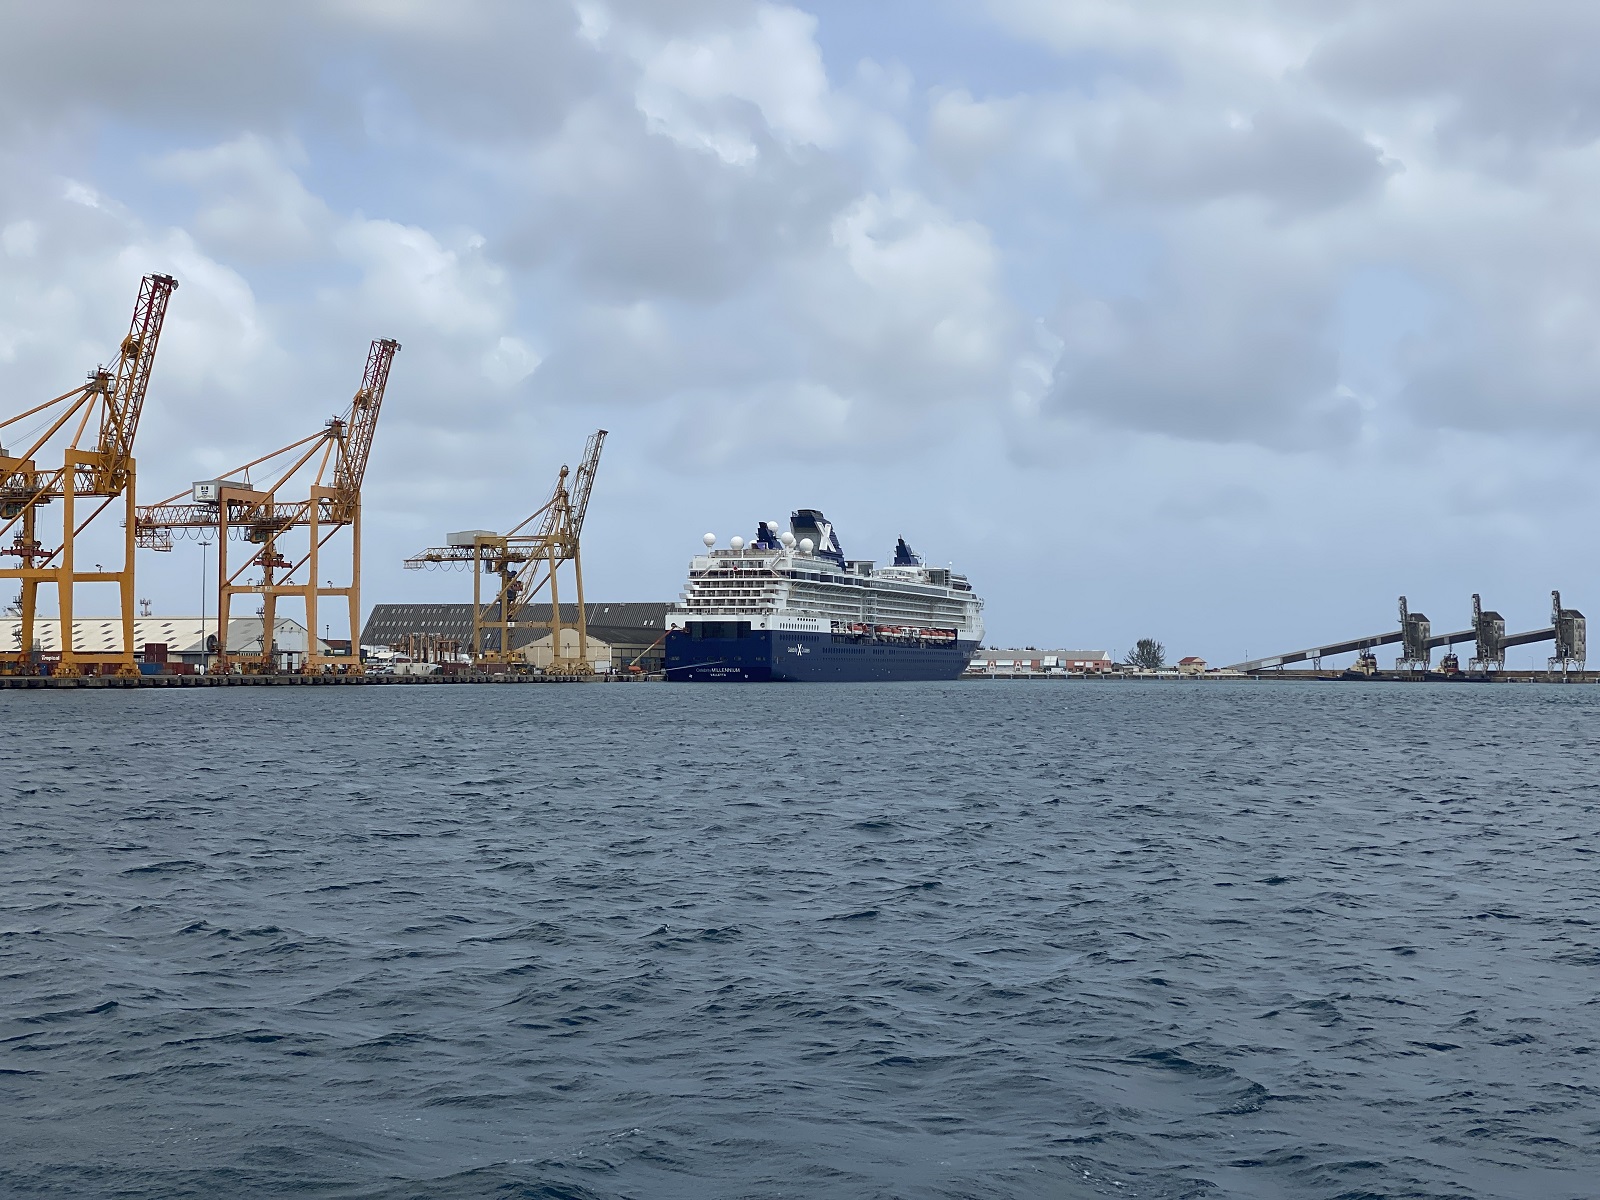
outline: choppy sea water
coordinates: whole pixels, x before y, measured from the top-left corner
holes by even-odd
[[[885,686],[446,687],[0,694],[0,1193],[6,1196],[625,1197],[1600,1197],[1600,691],[1526,686],[969,684]]]

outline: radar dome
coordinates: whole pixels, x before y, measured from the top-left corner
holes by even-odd
[[[793,533],[789,531],[785,531],[780,534],[780,541],[786,547],[793,547],[796,539]]]
[[[809,555],[815,550],[815,544],[811,538],[805,538],[800,540],[799,547],[801,553]]]
[[[710,548],[714,546],[717,540],[715,533],[708,532],[703,536],[702,540],[706,547]]]
[[[731,548],[735,551],[742,551],[745,544],[743,537],[739,536],[734,536],[730,541]]]

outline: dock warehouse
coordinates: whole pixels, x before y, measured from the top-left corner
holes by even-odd
[[[978,651],[971,660],[966,673],[970,675],[1055,674],[1078,673],[1086,674],[1111,672],[1115,666],[1110,654],[1103,650],[1041,650],[1029,647],[1024,649],[986,649]]]
[[[202,667],[215,659],[218,618],[212,617],[136,617],[133,649],[137,658],[147,645],[163,645],[168,660]],[[120,617],[87,617],[73,619],[73,648],[80,653],[114,654],[122,650],[122,625]],[[304,625],[290,618],[277,617],[273,639],[287,668],[293,669],[306,654],[310,637]],[[264,622],[261,617],[230,618],[227,644],[232,654],[250,656],[260,654]],[[34,645],[44,656],[60,653],[61,623],[59,617],[39,617],[34,622]],[[0,618],[0,650],[21,651],[21,619],[17,617]],[[315,638],[319,651],[328,652],[327,643]]]
[[[652,674],[664,670],[664,636],[668,603],[591,603],[585,606],[588,635],[610,647],[614,671],[623,672],[637,658],[639,667]],[[427,603],[419,604],[377,604],[372,609],[361,635],[362,646],[390,647],[417,635],[458,642],[464,652],[471,641],[473,606],[469,603]],[[513,650],[519,650],[548,635],[549,603],[528,605],[523,614],[524,625],[515,632]],[[578,613],[577,604],[561,604],[562,623],[575,626]],[[490,631],[491,640],[498,631]]]

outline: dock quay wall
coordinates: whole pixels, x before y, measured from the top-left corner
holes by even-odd
[[[963,681],[978,682],[1008,681],[1101,684],[1132,683],[1195,684],[1261,684],[1301,682],[1467,684],[1499,683],[1582,684],[1600,684],[1600,671],[1579,671],[1507,670],[1484,674],[1475,673],[1449,677],[1434,673],[1382,671],[1373,676],[1357,680],[1345,679],[1340,671],[1289,670],[1285,671],[1263,671],[1252,674],[1205,674],[1193,675],[1115,672],[1072,674],[1033,672],[971,674],[962,676]]]
[[[638,676],[600,675],[579,679],[510,674],[458,673],[445,675],[228,675],[79,676],[67,677],[0,675],[0,689],[291,687],[336,686],[509,685],[576,683],[627,684],[664,681],[661,675]],[[1337,672],[1294,671],[1290,672],[1265,672],[1254,676],[1093,674],[1082,675],[1002,674],[963,677],[967,682],[1045,682],[1108,685],[1117,683],[1208,684],[1266,684],[1292,682],[1475,684],[1481,683],[1600,684],[1600,671],[1574,671],[1564,674],[1541,671],[1505,671],[1486,676],[1441,677],[1388,671],[1364,680],[1343,680]]]
[[[638,676],[598,676],[576,679],[511,674],[459,673],[432,675],[212,675],[84,676],[68,677],[0,675],[0,690],[47,688],[206,688],[252,686],[298,687],[319,686],[401,686],[479,684],[513,685],[571,683],[634,683],[644,681]]]

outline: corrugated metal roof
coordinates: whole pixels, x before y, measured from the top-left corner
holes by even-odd
[[[217,632],[217,617],[141,617],[135,619],[134,650],[139,653],[146,643],[166,643],[170,655],[201,654],[206,637]],[[121,618],[92,617],[73,620],[73,650],[83,653],[118,653],[122,651]],[[258,617],[230,619],[227,645],[235,652],[259,651],[264,621]],[[290,618],[278,617],[274,621],[275,637],[281,652],[304,653],[307,645],[306,627]],[[33,636],[44,653],[57,653],[61,650],[60,619],[53,617],[35,619]],[[0,647],[11,653],[21,649],[21,619],[17,617],[0,617]],[[318,647],[325,650],[327,645],[318,639]]]
[[[421,604],[378,604],[373,607],[361,635],[362,645],[388,646],[413,634],[432,635],[466,644],[471,641],[472,611],[471,603],[429,603]],[[664,632],[668,604],[654,602],[586,603],[585,612],[589,632],[614,645],[650,644]],[[527,622],[547,622],[550,616],[550,604],[529,604],[522,617]],[[549,633],[544,629],[523,627],[515,633],[515,649]],[[577,605],[564,602],[561,607],[563,623],[575,623],[577,616]]]

